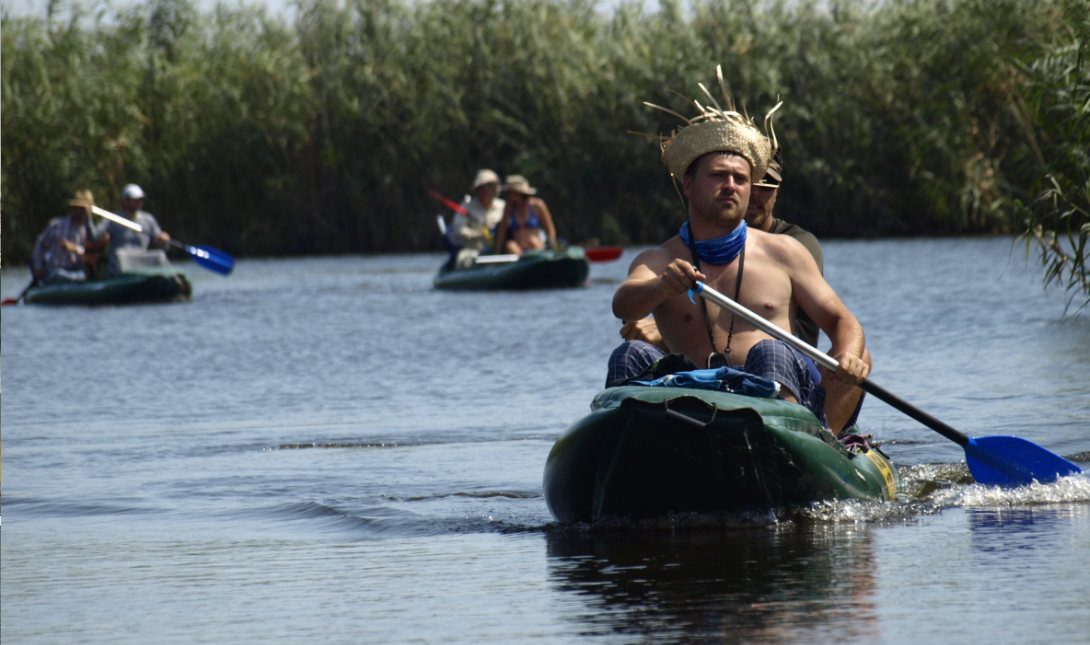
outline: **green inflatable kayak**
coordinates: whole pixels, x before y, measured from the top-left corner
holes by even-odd
[[[581,247],[572,246],[562,251],[546,250],[527,251],[515,261],[501,262],[488,262],[489,256],[481,256],[476,264],[470,268],[458,269],[441,268],[434,280],[434,287],[444,289],[486,290],[491,289],[537,289],[578,287],[584,285],[589,274],[590,264]]]
[[[123,304],[184,301],[190,298],[192,290],[191,284],[186,275],[170,267],[146,267],[132,270],[114,278],[81,282],[55,283],[29,288],[24,297],[26,304]]]
[[[865,445],[849,450],[822,427],[812,413],[801,405],[716,391],[669,387],[625,386],[603,390],[593,400],[591,413],[571,425],[556,442],[546,462],[543,482],[546,501],[554,517],[563,522],[586,522],[610,518],[646,518],[681,512],[711,513],[804,504],[817,500],[850,498],[876,500],[894,499],[900,481],[896,470],[878,450]]]

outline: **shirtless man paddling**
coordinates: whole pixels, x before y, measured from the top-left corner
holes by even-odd
[[[683,353],[700,367],[715,366],[716,352],[728,356],[732,365],[781,383],[783,399],[804,404],[823,420],[824,390],[813,381],[813,371],[799,352],[701,299],[692,304],[686,293],[695,280],[702,281],[789,332],[799,304],[832,340],[831,354],[841,365],[833,378],[855,385],[868,375],[862,327],[823,278],[812,256],[801,243],[787,236],[770,234],[744,225],[754,175],[763,177],[772,153],[768,139],[742,118],[706,119],[683,129],[663,147],[663,157],[675,178],[682,174],[682,187],[689,204],[687,227],[660,247],[643,252],[631,264],[628,277],[613,298],[613,313],[623,320],[637,320],[653,313],[664,342],[674,352]],[[610,363],[610,381],[633,376],[663,353],[649,344],[630,340],[615,351]],[[740,288],[736,294],[740,263],[743,267]],[[639,358],[622,355],[637,351]]]

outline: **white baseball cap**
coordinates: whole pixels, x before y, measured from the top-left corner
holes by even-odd
[[[123,188],[122,195],[122,199],[141,199],[145,198],[145,193],[137,184],[128,184]]]

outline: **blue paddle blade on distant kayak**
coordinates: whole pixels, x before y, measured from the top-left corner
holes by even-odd
[[[216,248],[200,245],[196,246],[186,245],[184,247],[186,251],[198,265],[215,272],[225,275],[230,274],[233,269],[235,262],[234,258],[230,255]]]
[[[1048,483],[1061,477],[1084,472],[1078,465],[1030,441],[1015,436],[990,436],[970,439],[964,447],[967,466],[977,483],[996,486],[1015,487],[1033,481]]]

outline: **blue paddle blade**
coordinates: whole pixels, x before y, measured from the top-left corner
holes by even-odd
[[[202,245],[198,246],[185,245],[185,249],[197,264],[209,270],[225,275],[230,274],[233,269],[235,262],[234,258],[230,255],[218,249]]]
[[[979,484],[1009,487],[1025,485],[1032,482],[1047,483],[1063,476],[1084,472],[1078,465],[1027,440],[1011,436],[992,436],[970,439],[965,446],[966,462],[973,477]]]

